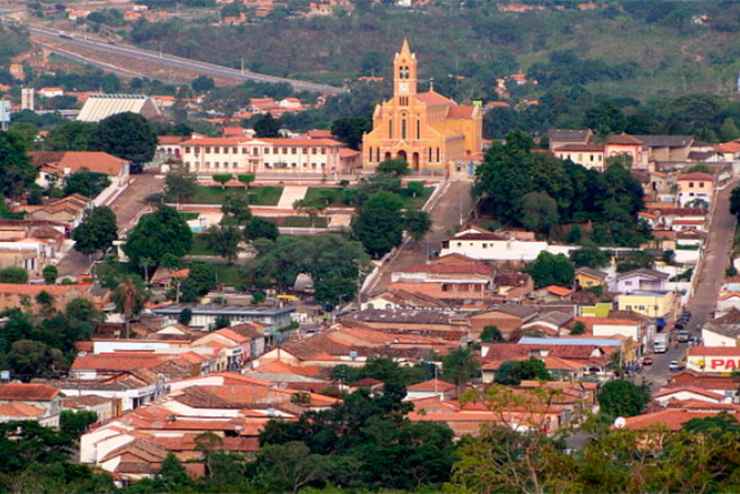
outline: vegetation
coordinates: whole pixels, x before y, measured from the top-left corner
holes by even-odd
[[[620,416],[625,417],[637,415],[642,412],[650,399],[650,394],[649,389],[645,386],[639,386],[624,380],[613,380],[602,385],[597,397],[601,409],[601,413],[607,416],[615,418]]]
[[[5,268],[0,269],[0,283],[23,284],[27,283],[29,278],[28,273],[24,268],[15,266],[10,266]]]
[[[86,215],[81,223],[73,232],[72,238],[75,242],[74,249],[82,253],[89,255],[109,249],[118,237],[118,230],[115,213],[108,207],[103,206],[95,208]]]
[[[494,325],[490,326],[486,326],[481,333],[480,337],[482,342],[493,343],[498,343],[504,341],[503,335],[497,326]]]
[[[15,198],[23,194],[26,189],[33,183],[37,175],[38,171],[30,162],[26,152],[27,150],[18,137],[8,132],[0,132],[0,163],[2,163],[2,167],[0,167],[0,194],[6,197]]]
[[[535,260],[527,266],[526,270],[532,277],[536,287],[539,288],[551,285],[572,286],[575,275],[575,270],[573,265],[565,255],[561,254],[552,254],[546,251],[542,251]]]
[[[499,384],[508,385],[517,385],[523,380],[551,380],[552,378],[543,361],[535,358],[529,358],[528,360],[520,361],[507,361],[502,363],[495,376],[495,382]]]
[[[174,208],[162,206],[155,212],[142,216],[138,223],[128,235],[126,243],[123,248],[126,254],[134,265],[142,267],[142,259],[149,258],[157,265],[168,254],[180,258],[190,251],[192,240],[192,233],[187,224]]]
[[[403,205],[398,195],[391,192],[376,192],[360,208],[359,213],[352,219],[352,233],[362,243],[369,254],[375,258],[379,258],[401,243],[404,226],[401,210]]]
[[[113,115],[101,121],[97,126],[92,138],[92,145],[95,149],[100,150],[129,161],[139,163],[150,162],[154,156],[157,143],[157,137],[152,126],[142,115],[126,112]]]
[[[96,197],[111,183],[109,178],[106,174],[93,172],[83,169],[68,176],[65,181],[64,192],[65,195],[80,194],[92,199]]]
[[[220,187],[210,187],[196,184],[193,189],[187,189],[188,194],[182,195],[178,186],[182,184],[182,179],[174,179],[181,181],[173,188],[167,183],[167,193],[166,197],[168,201],[184,203],[205,204],[223,204],[226,199],[233,193],[244,195],[247,194],[243,190],[235,191],[225,190]],[[248,190],[248,204],[257,205],[276,205],[278,202],[282,193],[282,187],[276,186],[266,186],[262,187],[253,187]],[[183,180],[189,180],[187,177]]]

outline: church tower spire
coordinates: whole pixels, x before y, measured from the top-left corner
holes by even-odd
[[[409,98],[414,96],[417,92],[417,63],[415,53],[412,52],[407,38],[404,38],[401,49],[394,57],[394,99],[400,103],[404,102],[408,105]]]

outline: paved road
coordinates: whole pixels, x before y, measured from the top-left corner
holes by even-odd
[[[729,197],[734,184],[728,184],[718,195],[709,230],[709,234],[697,286],[687,305],[688,310],[693,314],[687,328],[692,335],[700,336],[701,328],[705,322],[711,319],[719,294],[726,269],[730,264],[730,257],[736,225],[736,219],[729,211]],[[687,344],[679,344],[670,348],[668,352],[654,355],[654,366],[642,372],[646,378],[652,382],[655,389],[666,382],[670,374],[668,367],[671,360],[682,360],[687,348]]]
[[[134,176],[128,188],[112,203],[111,207],[116,215],[119,228],[119,234],[123,234],[134,226],[139,216],[146,208],[145,198],[153,193],[163,191],[163,179],[148,173]],[[91,262],[88,257],[74,250],[70,250],[57,266],[60,276],[76,276],[88,272]]]
[[[290,83],[294,89],[299,91],[303,90],[328,94],[338,94],[344,92],[344,89],[322,84],[267,75],[245,70],[241,72],[240,70],[218,65],[156,52],[122,44],[111,44],[90,39],[83,39],[73,33],[68,33],[36,26],[28,26],[28,30],[32,35],[41,36],[63,44],[68,48],[77,46],[89,50],[96,50],[109,56],[114,55],[133,57],[159,67],[170,67],[191,70],[200,74],[216,77],[224,77],[244,81],[248,80],[275,83]]]
[[[366,289],[365,294],[374,293],[389,285],[391,273],[414,264],[424,262],[432,252],[438,252],[441,248],[441,242],[448,239],[451,231],[456,229],[461,224],[461,217],[463,222],[467,220],[473,207],[473,200],[471,194],[471,182],[458,181],[449,183],[448,187],[431,210],[432,227],[423,240],[419,242],[410,241],[403,245],[396,256],[382,267],[380,276],[374,284]]]

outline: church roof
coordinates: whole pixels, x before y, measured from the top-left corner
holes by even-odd
[[[430,89],[429,91],[422,93],[417,94],[417,99],[428,105],[442,105],[457,106],[453,101]]]
[[[455,105],[450,107],[448,114],[448,118],[457,119],[472,118],[474,110],[474,106],[468,105]]]

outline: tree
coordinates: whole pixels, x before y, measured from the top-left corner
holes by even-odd
[[[578,249],[571,251],[569,255],[570,259],[576,267],[588,267],[596,269],[610,265],[611,259],[609,252],[600,249],[596,246],[592,244],[588,244]]]
[[[182,301],[189,303],[194,302],[216,287],[218,283],[218,278],[216,272],[211,265],[201,262],[193,262],[190,266],[190,271],[188,276],[182,284],[181,288],[182,294]]]
[[[405,175],[409,173],[408,163],[403,159],[389,159],[383,161],[379,163],[376,169],[377,173],[391,175],[399,177]]]
[[[283,444],[269,444],[261,447],[257,455],[257,465],[259,476],[272,492],[290,492],[297,494],[304,486],[324,479],[328,475],[330,463],[328,458],[317,454],[313,454],[303,442],[290,442]]]
[[[192,310],[189,308],[184,308],[180,313],[178,316],[178,323],[187,326],[189,325],[192,319]]]
[[[156,490],[163,492],[176,492],[181,491],[193,484],[185,469],[174,454],[168,453],[161,465],[161,467],[155,479]]]
[[[94,122],[68,121],[60,124],[51,129],[47,137],[44,142],[46,148],[52,151],[86,151],[91,150],[91,143],[97,126]]]
[[[724,119],[720,128],[720,133],[723,140],[730,141],[740,138],[740,130],[737,126],[735,121],[732,117],[728,117]]]
[[[55,284],[58,276],[58,269],[53,265],[46,265],[42,271],[42,275],[46,284],[51,285]]]
[[[401,243],[404,225],[401,212],[403,205],[402,201],[398,195],[388,192],[379,192],[372,195],[362,206],[352,222],[352,230],[354,237],[360,241],[370,255],[377,258],[381,257]]]
[[[528,360],[520,361],[506,361],[501,364],[495,376],[495,382],[499,384],[508,385],[519,385],[522,380],[551,380],[552,378],[543,361],[535,358],[529,358]]]
[[[485,326],[480,337],[482,342],[495,343],[503,342],[504,340],[503,336],[497,326],[493,325]]]
[[[211,77],[201,75],[197,77],[191,81],[191,86],[194,92],[207,92],[212,90],[216,87],[214,81]]]
[[[21,267],[13,266],[8,267],[0,269],[0,283],[23,284],[28,283],[29,276],[27,271]]]
[[[78,411],[67,410],[63,410],[60,415],[59,419],[60,419],[59,427],[61,432],[73,438],[78,439],[81,435],[87,431],[89,426],[97,422],[98,418],[97,413],[93,411],[82,410]]]
[[[424,237],[431,227],[431,221],[430,216],[426,211],[420,210],[407,210],[404,214],[404,219],[405,229],[416,242],[420,241]]]
[[[118,237],[116,218],[115,213],[108,206],[101,206],[95,208],[86,215],[82,222],[73,232],[72,238],[75,242],[74,249],[86,255],[91,255],[99,251],[104,251],[111,247],[113,243]]]
[[[570,244],[577,244],[581,242],[582,236],[582,231],[580,225],[575,225],[571,227],[565,240]]]
[[[233,174],[215,174],[211,176],[213,180],[221,184],[222,190],[225,190],[225,186],[227,182],[228,182],[233,178]]]
[[[736,186],[731,192],[730,201],[730,210],[731,214],[735,215],[740,220],[740,186]]]
[[[183,218],[173,207],[161,206],[156,212],[142,216],[137,225],[129,234],[126,243],[123,248],[128,257],[134,265],[141,267],[141,261],[145,256],[151,259],[158,264],[167,253],[179,258],[189,252],[192,245],[192,232]]]
[[[227,224],[246,225],[252,218],[252,214],[248,204],[248,195],[244,193],[230,193],[225,198],[221,208],[223,214],[222,223]]]
[[[273,138],[279,136],[280,126],[279,122],[273,118],[271,114],[269,113],[260,116],[254,123],[254,129],[256,137],[261,138]]]
[[[142,163],[151,161],[154,155],[158,140],[152,125],[142,116],[131,112],[117,113],[106,118],[99,123],[92,139],[91,147],[129,161],[137,163]]]
[[[241,239],[241,234],[237,227],[231,226],[211,226],[207,232],[207,242],[210,248],[222,257],[226,258],[230,265],[236,259],[238,252],[238,246]]]
[[[406,191],[414,198],[421,196],[424,192],[424,186],[423,182],[417,181],[407,182]]]
[[[293,209],[297,212],[309,216],[311,220],[311,228],[315,228],[315,220],[326,207],[326,203],[322,200],[310,200],[305,198],[296,200],[293,204]]]
[[[15,198],[21,196],[36,178],[38,171],[30,162],[25,149],[17,137],[5,132],[0,132],[0,164],[0,195],[7,197]]]
[[[452,351],[442,359],[443,369],[443,377],[460,387],[471,380],[480,376],[480,366],[471,351],[467,349],[459,348]]]
[[[65,195],[80,194],[92,199],[98,196],[105,188],[109,186],[111,182],[108,176],[102,173],[92,172],[84,168],[68,176],[65,181],[64,192]]]
[[[119,285],[113,292],[113,301],[116,306],[116,310],[124,316],[125,332],[125,338],[129,338],[130,323],[132,319],[140,314],[143,309],[147,296],[146,292],[140,280],[137,277],[129,276],[123,279]]]
[[[252,217],[247,224],[244,232],[246,240],[253,240],[262,238],[264,239],[275,240],[279,235],[278,227],[274,223],[259,217]]]
[[[237,177],[238,181],[244,185],[246,190],[247,189],[248,189],[251,183],[254,182],[255,178],[256,178],[255,174],[241,174],[237,175]]]
[[[331,127],[331,133],[352,149],[359,150],[362,142],[363,134],[372,130],[372,121],[366,117],[347,117],[334,120]]]
[[[575,270],[573,265],[564,254],[559,254],[555,255],[543,250],[538,256],[535,261],[529,264],[525,271],[530,274],[535,282],[535,286],[539,288],[554,284],[564,286],[571,286],[573,282],[575,274]]]
[[[579,321],[577,321],[571,330],[570,334],[573,335],[581,335],[585,333],[586,332],[586,328],[585,324]]]
[[[184,202],[192,198],[195,194],[197,190],[197,181],[194,175],[186,173],[169,173],[165,179],[165,193],[169,200],[174,200],[179,206],[179,203]]]
[[[229,327],[230,325],[230,321],[227,316],[222,315],[218,315],[215,319],[215,320],[213,324],[213,330],[216,330]]]
[[[648,387],[644,385],[640,386],[625,380],[613,380],[602,385],[597,396],[600,407],[600,412],[605,415],[611,417],[628,417],[640,414],[644,409],[650,399],[650,392]]]
[[[551,228],[557,224],[559,217],[557,204],[554,199],[545,192],[531,192],[524,195],[521,200],[522,224],[527,228],[534,231],[549,234]]]
[[[42,307],[42,313],[47,316],[49,316],[53,310],[54,298],[50,293],[45,290],[43,290],[36,295],[35,299],[36,303]]]

